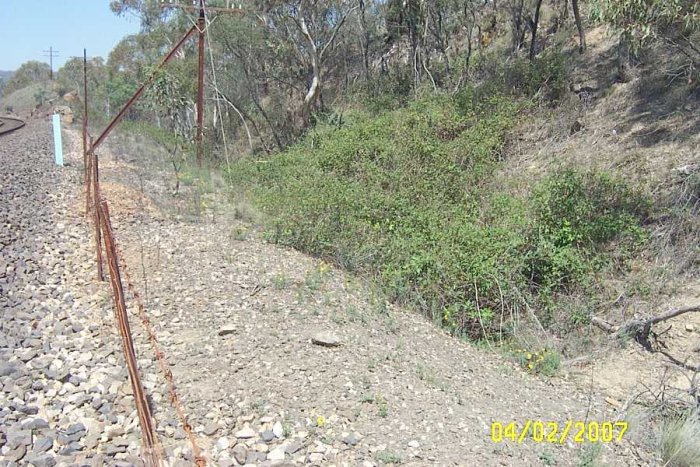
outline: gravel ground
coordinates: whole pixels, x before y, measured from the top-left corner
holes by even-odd
[[[110,202],[115,232],[173,373],[187,415],[210,465],[323,465],[372,466],[392,464],[413,465],[577,465],[594,451],[599,465],[652,465],[630,441],[600,445],[600,451],[575,444],[493,443],[488,434],[492,422],[615,420],[617,415],[594,389],[580,388],[562,379],[545,380],[525,373],[508,360],[451,338],[420,317],[386,303],[365,284],[315,259],[261,241],[250,226],[221,214],[187,222],[160,208],[168,191],[162,175],[105,154],[101,161],[103,189]],[[0,140],[1,244],[0,275],[2,315],[0,333],[0,465],[139,465],[139,428],[106,285],[95,281],[90,226],[83,217],[80,159],[77,141],[69,132],[67,161],[73,165],[58,170],[51,163],[48,122],[32,122],[23,130]],[[167,395],[167,388],[130,302],[137,354],[159,434],[171,465],[191,465],[192,453]]]
[[[23,129],[0,139],[0,308],[2,315],[0,322],[0,465],[140,465],[140,437],[134,403],[119,340],[114,323],[110,294],[106,284],[95,281],[91,231],[78,208],[82,201],[81,176],[77,158],[67,158],[74,167],[56,168],[52,162],[52,145],[49,122],[33,120]],[[153,376],[146,374],[146,384],[153,386]]]

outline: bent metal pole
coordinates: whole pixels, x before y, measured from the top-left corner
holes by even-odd
[[[192,27],[171,50],[164,58],[148,78],[137,90],[129,100],[96,139],[91,149],[94,151],[104,140],[122,118],[126,112],[131,106],[141,95],[144,91],[154,80],[157,72],[161,68],[170,60],[189,37],[197,30],[197,26],[192,26]]]

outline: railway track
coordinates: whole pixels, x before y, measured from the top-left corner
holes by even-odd
[[[16,130],[21,128],[25,125],[24,121],[15,118],[7,117],[0,117],[0,136],[10,133]]]

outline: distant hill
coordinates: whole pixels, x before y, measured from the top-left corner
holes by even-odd
[[[11,77],[14,72],[15,71],[8,71],[0,70],[0,82],[5,83]]]

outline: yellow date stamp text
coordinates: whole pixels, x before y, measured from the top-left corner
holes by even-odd
[[[535,420],[526,420],[524,424],[519,424],[515,422],[504,423],[500,422],[492,422],[490,436],[493,443],[500,443],[510,441],[520,444],[526,440],[530,439],[537,443],[544,443],[563,444],[568,440],[578,443],[601,443],[620,442],[628,428],[628,423],[624,421],[611,422],[583,421],[568,420],[562,423],[551,421],[546,422]]]

